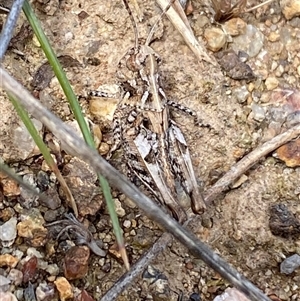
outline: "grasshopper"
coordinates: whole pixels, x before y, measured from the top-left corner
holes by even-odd
[[[135,44],[119,62],[117,76],[118,80],[123,92],[122,98],[114,114],[113,130],[114,136],[114,143],[106,158],[111,158],[112,154],[122,145],[127,164],[132,175],[142,183],[161,204],[169,209],[175,219],[181,222],[186,221],[186,213],[177,197],[177,183],[179,183],[190,198],[193,212],[199,214],[203,212],[206,207],[203,199],[199,191],[186,141],[180,129],[170,115],[170,107],[178,109],[196,118],[195,112],[186,107],[168,99],[160,83],[159,69],[160,59],[157,53],[149,46],[156,23],[152,28],[144,44],[139,44],[137,26],[127,1],[123,0],[132,22],[135,34]],[[90,96],[105,96],[101,91],[91,91]],[[166,12],[171,5],[171,1],[160,17]]]

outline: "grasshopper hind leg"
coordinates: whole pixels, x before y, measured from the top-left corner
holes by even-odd
[[[175,174],[180,181],[183,188],[190,197],[191,199],[191,204],[193,212],[197,214],[200,214],[204,212],[206,208],[206,205],[200,192],[198,186],[194,171],[193,166],[188,148],[184,137],[180,129],[172,119],[171,121],[169,132],[169,144],[172,151],[169,153],[173,168]]]
[[[114,94],[112,94],[101,91],[95,90],[93,90],[89,92],[89,95],[93,97],[97,97],[110,98],[114,98],[117,96]]]
[[[123,118],[127,115],[126,112],[126,108],[127,110],[129,106],[123,105],[116,109],[116,110],[114,114],[113,123],[113,144],[109,152],[106,157],[107,160],[110,159],[115,151],[120,148],[121,144],[123,140],[123,133],[133,126],[132,125],[136,119],[137,117],[137,113],[135,110],[131,110],[126,118]]]
[[[115,151],[120,148],[121,143],[122,139],[122,128],[121,123],[119,118],[115,118],[113,122],[113,144],[108,153],[106,157],[107,160],[109,160],[112,156]]]

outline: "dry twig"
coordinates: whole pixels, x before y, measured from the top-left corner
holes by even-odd
[[[23,5],[24,0],[15,0],[11,8],[4,27],[1,34],[0,39],[0,60],[2,60],[5,53],[7,49],[13,34],[14,29]]]
[[[184,12],[181,6],[177,0],[175,2],[166,13],[166,14],[174,26],[180,33],[187,44],[193,52],[199,61],[203,60],[215,66],[217,65],[216,61],[213,58],[209,57],[205,48],[196,38],[191,28]],[[170,1],[168,0],[157,0],[157,2],[160,6],[163,11],[168,5]],[[174,6],[176,9],[175,11]]]
[[[258,147],[253,151],[247,155],[234,165],[232,166],[230,170],[209,189],[205,194],[205,200],[207,204],[211,204],[216,197],[221,193],[228,189],[229,185],[234,182],[249,169],[265,156],[275,150],[282,145],[290,141],[300,135],[300,125],[297,125],[278,135],[269,141]]]

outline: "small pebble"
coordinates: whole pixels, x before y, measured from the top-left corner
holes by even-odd
[[[294,272],[294,271],[300,267],[300,256],[297,254],[295,254],[285,259],[280,265],[280,272],[284,274],[290,274]]]
[[[130,208],[132,208],[132,209],[137,207],[137,206],[130,198],[126,197],[124,199],[124,204]]]
[[[20,190],[19,185],[12,179],[8,178],[1,180],[1,183],[3,191],[3,195],[8,197],[20,195]]]
[[[131,221],[127,220],[126,220],[123,222],[123,226],[126,228],[130,228],[131,226]]]
[[[52,210],[58,209],[61,205],[61,200],[58,194],[57,189],[58,188],[50,188],[44,193],[42,194],[46,196],[46,198],[42,200],[40,200],[40,204]]]
[[[245,52],[249,55],[250,59],[251,57],[255,57],[259,53],[263,46],[264,42],[264,37],[263,33],[254,26],[249,24],[246,27],[245,33],[236,37],[233,38],[232,48],[237,54],[239,50]]]
[[[18,301],[19,300],[23,300],[24,298],[24,289],[20,288],[19,288],[15,290],[14,293],[14,294]]]
[[[4,210],[0,210],[0,219],[4,222],[8,221],[11,218],[15,215],[15,212],[13,208],[9,207],[7,208],[2,209]]]
[[[150,265],[149,265],[144,271],[142,275],[144,281],[148,283],[149,287],[149,291],[151,291],[151,294],[154,300],[170,300],[170,289],[169,282],[166,276],[157,269]]]
[[[300,1],[298,0],[281,0],[280,3],[281,9],[282,7],[282,12],[287,20],[289,20],[295,17],[300,15]]]
[[[295,111],[297,112],[294,112],[290,114],[286,117],[286,124],[288,128],[289,126],[289,128],[296,125],[300,123],[300,111]]]
[[[234,288],[227,288],[222,294],[214,298],[213,301],[250,301],[245,295],[236,289]]]
[[[36,181],[38,188],[42,191],[43,191],[47,190],[50,184],[49,177],[49,176],[45,171],[41,170],[40,170],[37,175],[36,177]],[[40,202],[43,202],[43,200],[40,200]]]
[[[42,270],[47,270],[45,269],[49,266],[48,265],[47,261],[40,259],[38,261],[38,268]]]
[[[252,108],[253,118],[255,120],[259,122],[263,121],[265,118],[265,111],[263,107],[262,107],[257,104],[253,103],[251,107]]]
[[[137,221],[134,219],[131,220],[132,228],[136,228],[137,226]]]
[[[52,276],[57,276],[59,273],[59,266],[58,268],[57,264],[49,264],[45,270]]]
[[[116,212],[119,217],[121,217],[125,216],[126,213],[123,207],[122,206],[121,202],[117,199],[114,199],[115,207]]]
[[[27,250],[26,254],[28,255],[26,256],[32,257],[34,256],[39,259],[43,258],[44,256],[43,254],[34,248],[33,247],[29,247]]]
[[[95,123],[91,124],[91,128],[93,135],[96,149],[97,148],[98,148],[102,140],[102,134],[100,126],[97,124],[93,124]]]
[[[24,187],[20,187],[20,194],[24,200],[22,202],[22,207],[29,209],[33,206],[32,205],[37,199],[36,195],[29,191],[25,188]],[[29,184],[33,187],[36,187],[36,179],[35,175],[31,172],[26,174],[23,177],[23,181],[24,181]],[[38,190],[37,190],[38,192],[40,191]]]
[[[272,42],[274,42],[279,41],[280,37],[280,34],[275,32],[271,32],[269,36],[268,35],[268,40]]]
[[[197,293],[192,293],[189,298],[190,301],[201,301],[201,298],[199,294]]]
[[[66,278],[62,277],[58,277],[54,282],[55,285],[59,293],[60,299],[62,301],[72,300],[74,296],[71,285],[67,280]]]
[[[23,257],[24,256],[24,252],[21,252],[23,251],[16,249],[18,250],[14,250],[12,254],[14,256],[19,260],[21,260]]]
[[[278,78],[272,77],[268,77],[265,82],[265,83],[267,90],[273,90],[278,87],[279,83],[280,82],[276,79]]]
[[[0,291],[7,291],[9,288],[9,284],[10,286],[11,281],[10,279],[2,275],[0,275]]]
[[[48,230],[42,226],[45,222],[39,210],[35,208],[32,208],[31,210],[27,212],[22,215],[22,221],[18,223],[17,228],[19,237],[20,236],[26,238],[27,243],[32,246],[35,247],[39,247],[45,245],[47,238]]]
[[[106,155],[109,151],[110,150],[110,146],[106,143],[105,142],[101,142],[98,149],[100,155],[102,156]]]
[[[20,126],[14,128],[12,132],[11,140],[15,147],[17,151],[19,160],[21,161],[26,159],[32,155],[36,155],[41,153],[40,152],[36,146],[36,144],[26,128],[25,125],[21,124]],[[38,132],[41,132],[43,126],[41,122],[35,119],[30,120],[33,122]]]
[[[249,91],[248,91],[246,86],[242,86],[242,87],[237,88],[233,90],[233,94],[236,98],[240,104],[245,103],[247,100],[250,94]]]
[[[223,25],[226,32],[227,33],[232,36],[236,36],[245,32],[246,26],[247,25],[242,19],[238,18],[232,18],[224,23],[224,25]]]
[[[111,264],[112,263],[108,262],[104,264],[101,269],[103,272],[108,273],[111,269]]]
[[[33,256],[23,264],[22,270],[23,274],[23,282],[26,283],[34,279],[37,274],[37,257]]]
[[[98,98],[92,98],[90,101],[90,113],[96,118],[100,119],[100,120],[104,118],[112,121],[113,119],[113,115],[117,106],[119,100],[115,99],[109,99],[109,101],[106,100],[108,99]]]
[[[36,295],[37,301],[49,300],[53,300],[55,296],[55,291],[54,286],[45,282],[40,282],[36,289]]]
[[[50,222],[56,221],[58,217],[61,214],[56,210],[47,210],[44,215],[44,217],[45,221],[49,223]]]
[[[131,236],[136,236],[136,231],[134,230],[132,230],[129,232]]]
[[[98,261],[99,265],[102,266],[105,264],[105,258],[100,258]]]
[[[18,300],[15,295],[9,292],[1,292],[0,290],[0,300],[3,301],[18,301]]]
[[[83,301],[94,301],[94,299],[90,296],[86,290],[83,290],[80,295],[80,300]]]
[[[248,177],[244,174],[234,182],[231,186],[233,188],[237,188],[239,187],[248,180]]]
[[[195,267],[194,266],[192,262],[190,261],[188,261],[185,265],[186,269],[191,270]]]
[[[4,267],[9,266],[7,267],[12,267],[14,268],[17,264],[19,262],[19,258],[16,257],[9,254],[2,254],[4,255],[0,255],[0,267]]]
[[[8,275],[8,277],[13,283],[14,284],[17,286],[21,284],[23,279],[23,274],[20,270],[16,269],[11,269]]]
[[[14,217],[13,217],[10,219],[2,225],[0,227],[0,240],[2,241],[2,245],[6,247],[8,247],[12,245],[13,244],[17,234],[16,227],[17,223],[17,219]]]
[[[282,124],[283,123],[287,120],[287,112],[281,107],[276,108],[276,107],[274,108],[270,108],[269,110],[269,114],[271,118],[272,121],[275,122]]]
[[[285,162],[285,164],[289,167],[295,167],[300,166],[300,154],[299,150],[300,146],[300,139],[296,139],[296,140],[291,141],[283,145],[276,150],[276,153],[279,159]]]
[[[226,41],[226,34],[220,28],[216,28],[212,27],[214,28],[207,28],[204,33],[204,36],[207,41],[207,46],[211,51],[216,52],[218,51],[225,45]]]
[[[66,43],[67,43],[73,39],[74,37],[72,32],[69,32],[65,33],[65,39]]]

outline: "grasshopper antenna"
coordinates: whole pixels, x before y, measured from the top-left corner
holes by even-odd
[[[138,49],[138,30],[137,25],[135,21],[133,16],[132,11],[130,8],[127,0],[123,0],[123,2],[128,13],[130,17],[132,23],[135,36],[135,47],[134,47],[137,52]]]
[[[158,23],[166,13],[174,2],[176,1],[174,0],[170,0],[168,4],[161,14],[160,16],[154,24],[146,40],[145,46],[149,46],[150,43],[153,36],[153,35]]]

